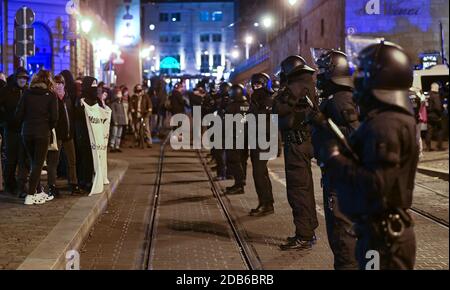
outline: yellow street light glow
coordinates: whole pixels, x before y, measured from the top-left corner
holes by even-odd
[[[245,43],[248,44],[252,44],[253,42],[253,37],[251,35],[247,35],[245,38]]]
[[[269,28],[272,27],[273,23],[274,22],[272,17],[270,16],[264,16],[262,20],[263,25],[265,28]]]
[[[83,19],[81,23],[81,28],[83,32],[87,34],[91,31],[93,24],[91,20],[89,19]]]

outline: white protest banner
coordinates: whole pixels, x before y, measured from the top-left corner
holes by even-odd
[[[92,189],[90,195],[102,193],[105,185],[109,184],[108,176],[107,157],[107,150],[110,130],[111,110],[109,107],[103,108],[96,104],[94,106],[90,106],[82,100],[84,108],[91,146],[93,156],[95,176],[94,176]]]

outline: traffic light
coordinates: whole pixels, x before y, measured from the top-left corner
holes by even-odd
[[[33,11],[29,8],[24,6],[17,11],[15,18],[15,28],[14,32],[15,46],[15,54],[20,57],[31,56],[35,55],[35,31],[32,25],[35,20],[35,15]]]

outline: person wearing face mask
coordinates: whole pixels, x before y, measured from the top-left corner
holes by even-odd
[[[49,151],[47,156],[48,174],[48,194],[57,197],[59,192],[56,186],[57,169],[60,158],[59,159],[61,151],[63,148],[67,158],[68,176],[68,180],[72,194],[81,194],[82,192],[78,185],[78,179],[76,169],[76,157],[74,141],[74,110],[70,96],[69,96],[65,87],[65,80],[62,75],[58,75],[54,78],[55,86],[55,93],[57,98],[58,104],[59,117],[56,126],[56,133],[58,150],[54,151]]]
[[[75,108],[75,132],[77,148],[77,173],[80,187],[87,192],[91,191],[94,172],[93,157],[92,155],[90,139],[84,109],[81,100],[91,106],[98,104],[100,105],[100,101],[98,97],[98,81],[93,77],[85,76],[82,81],[80,98],[77,100]]]
[[[121,153],[122,152],[120,148],[121,141],[123,129],[126,124],[126,112],[123,104],[122,97],[122,93],[120,89],[116,88],[113,92],[113,100],[109,106],[112,110],[111,119],[111,129],[110,146],[110,152],[113,153],[117,152]]]
[[[316,63],[319,69],[319,73],[317,76],[317,87],[321,94],[322,101],[320,105],[320,111],[324,117],[333,121],[347,138],[359,127],[358,115],[356,105],[353,100],[353,84],[348,63],[346,54],[336,50],[327,50],[318,57]],[[321,146],[321,136],[317,136],[319,132],[313,130],[312,138],[315,151],[315,155],[321,168],[322,174],[323,199],[324,205],[325,219],[329,244],[334,256],[334,266],[336,270],[358,270],[358,264],[354,255],[356,243],[356,236],[353,229],[353,224],[349,218],[341,212],[336,192],[330,185],[330,181],[332,177],[328,173],[326,168],[317,153]]]
[[[9,76],[7,84],[0,92],[0,109],[3,113],[4,121],[4,138],[6,157],[4,177],[5,191],[12,194],[17,193],[21,198],[25,198],[26,194],[26,182],[28,173],[27,158],[20,134],[20,125],[15,117],[15,114],[19,101],[27,88],[29,77],[27,72],[23,67],[19,67],[14,74],[10,78]],[[19,169],[16,181],[16,175],[17,167]]]
[[[47,155],[51,131],[56,125],[59,117],[57,100],[54,91],[54,84],[52,80],[50,72],[45,70],[41,70],[34,75],[29,89],[23,95],[18,104],[15,116],[21,127],[21,137],[27,154],[30,161],[31,169],[29,181],[28,192],[25,201],[25,205],[41,204],[54,199],[54,196],[49,195],[44,192],[37,193],[43,166]]]
[[[262,160],[260,154],[265,151],[258,147],[250,150],[250,155],[252,166],[253,177],[256,191],[258,196],[258,206],[254,209],[251,210],[250,215],[256,217],[266,216],[274,213],[274,201],[271,182],[268,171],[268,160]],[[259,73],[252,76],[251,83],[253,89],[253,93],[251,97],[249,114],[254,115],[256,121],[258,119],[258,115],[266,115],[266,141],[271,133],[269,131],[271,118],[270,118],[273,108],[273,93],[269,87],[270,77],[264,73]]]
[[[413,67],[407,54],[400,46],[383,41],[365,48],[358,54],[354,83],[355,87],[354,96],[355,102],[360,108],[362,123],[350,139],[348,148],[344,148],[327,126],[323,126],[323,118],[315,118],[314,128],[321,131],[321,144],[320,157],[332,177],[331,186],[336,189],[341,209],[355,224],[355,230],[357,237],[356,256],[361,270],[373,268],[373,258],[367,253],[374,252],[378,253],[378,270],[414,270],[416,254],[416,242],[414,230],[414,221],[409,212],[412,205],[415,178],[419,157],[419,151],[416,139],[416,122],[409,94],[413,81]]]
[[[315,230],[318,226],[311,165],[311,161],[314,156],[310,129],[306,122],[306,118],[312,109],[308,103],[306,97],[316,104],[316,97],[313,76],[315,70],[311,68],[301,56],[296,55],[287,57],[281,64],[281,72],[280,77],[283,88],[279,92],[274,107],[274,113],[279,114],[279,126],[284,142],[284,150],[287,198],[292,210],[295,232],[294,236],[288,237],[285,244],[280,245],[281,250],[307,250],[312,248],[316,241]]]
[[[142,117],[145,125],[144,137],[144,141],[147,145],[148,149],[152,147],[152,140],[150,131],[149,120],[152,110],[152,104],[150,99],[148,95],[144,91],[142,85],[139,84],[134,87],[134,94],[131,98],[130,103],[130,108],[132,115],[134,130],[136,146],[140,143],[140,138],[139,134],[142,123],[141,120]]]

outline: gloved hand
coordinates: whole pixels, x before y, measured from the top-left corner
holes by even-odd
[[[318,161],[320,166],[326,164],[331,158],[335,156],[340,155],[341,150],[337,138],[331,130],[326,126],[313,126],[312,135],[312,141],[314,148],[314,152],[315,156]]]

